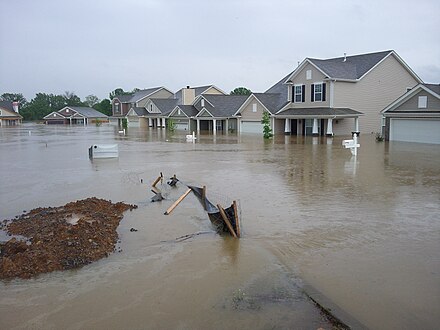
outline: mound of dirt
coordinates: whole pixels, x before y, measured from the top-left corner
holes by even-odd
[[[114,251],[118,237],[117,228],[124,212],[138,207],[120,202],[116,203],[93,197],[87,199],[69,203],[60,207],[37,208],[13,220],[4,220],[0,227],[10,235],[20,235],[24,237],[14,237],[5,243],[0,243],[0,279],[9,279],[17,277],[24,278],[30,278],[39,274],[60,270],[78,268],[107,256]]]

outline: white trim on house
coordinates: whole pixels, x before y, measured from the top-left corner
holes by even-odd
[[[401,96],[380,112],[383,113],[393,110],[408,100],[416,94],[421,90],[423,90],[428,93],[437,98],[440,99],[440,95],[436,93],[427,87],[422,84],[418,84],[413,88],[412,89]]]
[[[250,101],[252,98],[256,100],[263,108],[266,111],[272,116],[272,114],[267,108],[258,98],[258,97],[253,94],[250,94],[248,98],[243,103],[240,107],[232,116],[236,116],[244,110],[250,103]]]
[[[201,114],[207,113],[213,118],[217,118],[215,117],[204,107],[197,113],[198,114],[194,117],[199,118],[204,118],[200,116],[203,115]]]
[[[200,98],[202,98],[207,102],[213,107],[216,107],[204,97],[205,96],[201,94],[197,96],[196,97],[194,100],[191,105],[193,105],[193,106],[197,103]],[[207,95],[209,95],[208,93]]]
[[[183,109],[180,108],[178,104],[170,113],[167,117],[169,118],[173,116],[176,112],[177,111],[179,111],[180,110],[186,118],[192,118],[186,114],[183,110]]]
[[[165,90],[169,92],[173,95],[175,94],[166,88],[166,87],[163,86],[155,90],[149,94],[141,98],[134,101],[137,107],[137,103],[146,98],[150,97],[151,95],[156,93],[162,90]],[[130,101],[129,103],[131,103]]]
[[[305,58],[302,62],[292,73],[286,80],[284,83],[285,84],[292,84],[293,82],[294,77],[299,73],[306,64],[307,63],[309,63],[310,64],[325,76],[327,77],[330,76],[326,73],[312,62],[311,62],[309,58]],[[290,81],[292,82],[289,82]]]
[[[59,113],[60,112],[54,111],[52,112],[42,118],[45,119],[51,119],[55,118],[53,116],[53,114],[57,114],[56,115],[61,117],[65,119],[70,117],[66,117]],[[51,116],[53,117],[50,117]]]

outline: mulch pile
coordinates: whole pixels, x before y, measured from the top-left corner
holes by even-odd
[[[93,197],[87,199],[69,203],[60,207],[37,208],[13,220],[5,220],[0,223],[0,228],[10,234],[24,236],[27,240],[12,238],[8,241],[0,244],[0,279],[11,279],[16,277],[25,278],[30,278],[39,274],[60,270],[78,268],[107,256],[114,251],[116,243],[118,239],[117,228],[124,212],[138,207],[120,202],[116,203]]]

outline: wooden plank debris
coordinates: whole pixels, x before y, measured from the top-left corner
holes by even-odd
[[[238,216],[237,204],[235,200],[233,201],[234,217],[235,215],[236,231],[237,237],[240,238],[241,236],[241,231],[240,224]]]
[[[170,206],[164,214],[167,215],[169,215],[180,202],[193,190],[189,189]]]
[[[229,230],[232,236],[235,236],[233,237],[237,238],[237,236],[224,210],[220,204],[217,204],[217,208],[219,209],[220,215],[221,215]]]

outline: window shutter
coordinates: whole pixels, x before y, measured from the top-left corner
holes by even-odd
[[[311,84],[311,102],[314,102],[314,84]]]
[[[302,85],[302,102],[305,102],[305,85]]]
[[[322,86],[322,101],[326,101],[326,83],[323,83]]]
[[[295,86],[292,86],[291,89],[291,97],[290,101],[293,102],[295,102]]]

